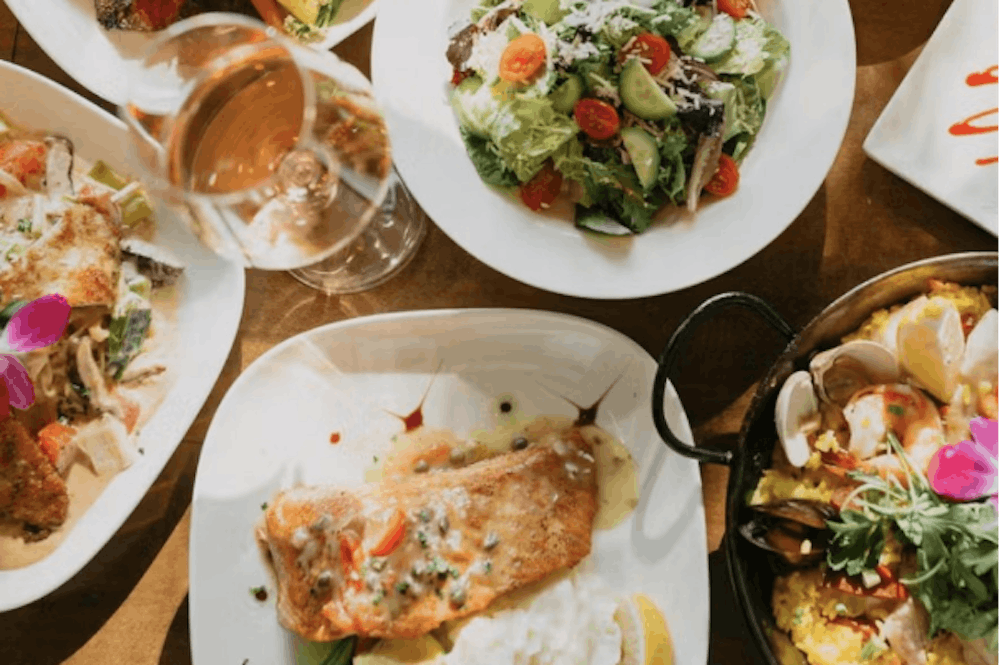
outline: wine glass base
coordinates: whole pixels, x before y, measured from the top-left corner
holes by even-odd
[[[364,231],[344,249],[315,264],[288,271],[294,278],[306,285],[331,295],[344,295],[369,290],[389,280],[405,267],[414,256],[427,232],[427,219],[394,171],[393,181],[383,202]]]

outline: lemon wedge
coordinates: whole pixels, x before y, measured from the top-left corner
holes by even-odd
[[[643,594],[635,594],[632,598],[623,600],[615,611],[614,619],[618,623],[622,633],[622,659],[619,665],[674,665],[674,651],[671,637],[665,617],[653,601]]]
[[[370,652],[355,657],[352,665],[394,665],[431,662],[444,652],[441,644],[430,635],[426,635],[420,638],[412,639],[389,639],[379,641]]]

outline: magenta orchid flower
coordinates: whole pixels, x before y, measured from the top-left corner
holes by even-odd
[[[64,297],[58,294],[51,294],[23,304],[8,306],[9,319],[3,331],[0,345],[6,350],[17,352],[28,352],[48,346],[59,340],[64,333],[70,314],[70,305]],[[34,387],[26,369],[15,356],[0,352],[0,421],[9,416],[11,406],[20,409],[26,409],[34,403]]]
[[[996,420],[978,417],[971,420],[970,427],[972,439],[941,447],[930,460],[928,476],[932,489],[939,495],[967,502],[989,496],[994,509],[1000,513],[998,502],[998,424]]]

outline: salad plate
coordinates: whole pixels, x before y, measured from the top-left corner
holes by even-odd
[[[807,4],[773,0],[758,1],[759,16],[790,43],[788,65],[767,102],[765,119],[740,166],[738,188],[730,196],[704,202],[691,219],[657,222],[640,234],[618,237],[580,231],[569,219],[547,212],[533,213],[516,196],[483,183],[468,153],[449,97],[454,70],[446,55],[455,27],[468,22],[473,0],[433,0],[416,5],[400,0],[384,0],[383,11],[375,26],[372,63],[372,80],[387,117],[397,167],[426,213],[460,246],[493,268],[526,284],[565,295],[602,299],[638,298],[670,292],[705,281],[742,263],[777,237],[800,213],[822,183],[844,136],[852,103],[855,77],[855,42],[849,6],[845,0]],[[677,2],[635,2],[664,12]]]
[[[157,211],[155,242],[182,258],[186,266],[182,280],[178,281],[172,351],[162,359],[175,378],[163,399],[139,433],[134,444],[143,451],[131,466],[115,475],[92,504],[75,522],[52,553],[25,567],[0,570],[0,612],[23,606],[54,590],[82,569],[119,529],[152,485],[191,425],[220,374],[236,334],[242,312],[245,285],[243,268],[227,263],[199,245],[182,224],[165,211]],[[126,151],[127,131],[121,122],[79,96],[37,74],[11,64],[0,62],[0,88],[7,92],[2,113],[18,126],[60,134],[72,140],[77,156],[90,161],[100,160],[123,175],[139,171]]]
[[[875,161],[993,234],[998,234],[997,94],[997,56],[998,6],[990,0],[955,0],[945,15],[866,138],[862,148]]]
[[[39,11],[38,4],[32,0],[4,0],[18,21],[52,60],[84,87],[111,103],[121,105],[126,101],[128,77],[137,66],[139,60],[157,33],[105,29],[97,21],[94,0],[48,0],[44,11]],[[372,0],[359,11],[348,13],[350,18],[327,29],[322,40],[308,45],[319,50],[330,50],[375,17],[379,0]]]
[[[665,616],[679,665],[705,663],[708,646],[709,596],[705,525],[698,465],[667,450],[657,438],[649,405],[656,362],[639,345],[616,331],[585,319],[530,310],[473,309],[406,312],[362,317],[315,328],[290,339],[267,352],[242,373],[223,400],[210,427],[200,459],[194,487],[190,555],[190,618],[193,662],[197,665],[245,661],[282,665],[320,663],[330,646],[306,643],[281,627],[276,616],[276,590],[253,532],[277,490],[297,484],[358,487],[381,456],[384,461],[405,424],[394,414],[421,413],[423,427],[449,429],[459,437],[473,437],[537,415],[576,417],[579,412],[570,401],[587,406],[599,401],[596,423],[625,446],[635,464],[639,505],[615,528],[594,530],[589,561],[601,582],[621,594],[644,593]],[[677,394],[669,384],[664,398],[667,419],[685,441],[691,441],[691,432]]]

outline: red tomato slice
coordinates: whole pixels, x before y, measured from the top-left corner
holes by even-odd
[[[520,190],[521,199],[530,209],[537,211],[553,203],[561,190],[563,178],[550,162],[546,162],[542,169],[529,181],[521,185]]]
[[[720,196],[727,196],[733,193],[737,188],[739,181],[739,174],[736,162],[729,156],[723,153],[720,157],[718,168],[711,179],[706,185],[704,189],[710,193]]]
[[[644,65],[649,72],[654,75],[658,74],[668,63],[671,53],[670,45],[664,38],[652,33],[643,33],[636,36],[626,48],[622,50],[618,58],[622,63],[630,56],[636,56],[642,59]]]
[[[457,86],[463,82],[467,78],[472,75],[472,70],[461,70],[455,69],[451,81],[452,86]]]
[[[747,12],[751,7],[751,0],[717,0],[717,4],[718,10],[724,12],[737,19],[741,19],[746,16]]]
[[[590,137],[599,140],[609,139],[616,134],[620,127],[620,119],[614,107],[608,103],[598,99],[586,98],[578,101],[574,108],[574,118],[579,127]]]

